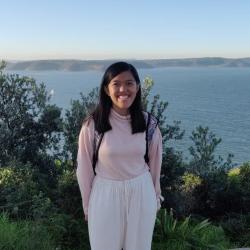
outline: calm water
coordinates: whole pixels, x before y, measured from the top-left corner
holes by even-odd
[[[181,142],[174,142],[176,148],[182,150],[185,156],[189,157],[188,148],[191,144],[189,137],[193,129],[199,125],[206,126],[219,137],[223,139],[216,152],[225,158],[229,152],[234,154],[234,162],[238,164],[250,160],[250,68],[160,68],[154,69],[138,70],[142,80],[146,76],[151,76],[155,83],[152,94],[160,94],[161,99],[170,102],[166,113],[169,124],[173,124],[173,120],[181,120],[181,128],[185,130],[185,136]],[[70,99],[79,99],[81,91],[86,94],[94,87],[98,86],[103,73],[98,71],[78,72],[25,72],[14,72],[23,75],[28,75],[34,77],[38,83],[43,82],[46,84],[48,90],[54,90],[52,102],[65,109],[70,108]]]

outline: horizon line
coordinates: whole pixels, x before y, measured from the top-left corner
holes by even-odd
[[[96,59],[83,59],[69,58],[65,58],[57,59],[59,58],[41,59],[0,59],[0,61],[10,62],[14,62],[41,61],[112,61],[117,60],[115,61],[122,60],[129,60],[138,61],[157,60],[174,60],[193,59],[212,58],[231,59],[235,60],[240,59],[249,59],[250,57],[250,56],[244,57],[229,57],[211,56],[205,56],[201,57],[191,57],[173,58],[146,58],[142,59],[138,58],[114,58]]]

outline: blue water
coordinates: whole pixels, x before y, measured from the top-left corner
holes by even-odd
[[[193,129],[199,125],[208,126],[212,132],[222,139],[217,149],[217,153],[226,158],[228,153],[234,153],[234,163],[238,164],[250,160],[250,68],[212,68],[163,68],[138,70],[142,80],[147,76],[151,76],[155,83],[152,94],[160,94],[162,100],[168,101],[169,105],[166,114],[168,123],[172,124],[174,120],[181,120],[181,128],[185,130],[185,135],[182,141],[168,142],[178,149],[183,151],[185,157],[189,157],[188,147],[193,144],[189,138]],[[54,94],[51,101],[64,109],[69,108],[71,99],[79,99],[79,92],[86,94],[94,87],[99,85],[103,72],[98,71],[76,72],[61,72],[57,71],[35,72],[16,72],[17,73],[34,77],[38,83],[43,82],[46,84],[48,91],[54,89]]]

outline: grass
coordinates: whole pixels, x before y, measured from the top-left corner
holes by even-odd
[[[56,249],[55,245],[51,237],[44,226],[37,224],[33,222],[24,221],[20,222],[11,222],[6,214],[2,213],[0,216],[0,249],[9,250],[49,250]]]

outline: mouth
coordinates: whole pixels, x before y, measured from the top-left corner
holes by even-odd
[[[119,100],[123,101],[128,99],[130,97],[127,95],[120,95],[119,97],[118,95],[118,100]]]

